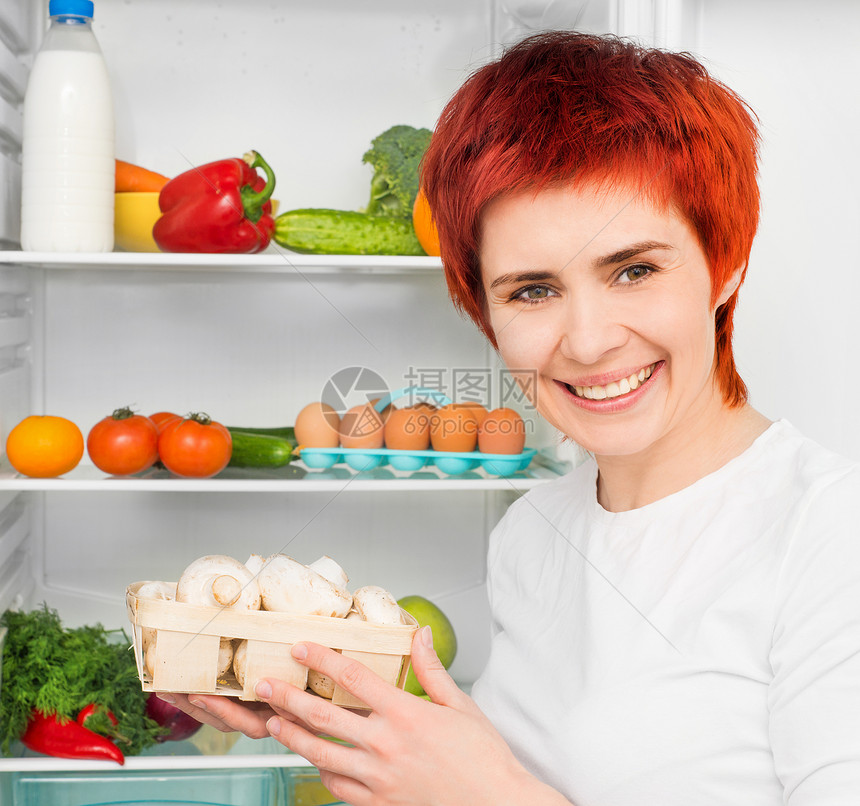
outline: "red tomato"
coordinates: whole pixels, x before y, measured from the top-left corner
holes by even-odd
[[[163,429],[158,441],[158,451],[161,461],[170,472],[177,476],[199,478],[207,478],[215,475],[226,467],[232,455],[232,439],[229,430],[221,424],[211,420],[206,414],[198,413],[168,423]]]
[[[149,418],[157,427],[159,436],[167,424],[173,421],[182,419],[180,415],[171,412],[161,411],[163,412],[158,412],[149,416]]]
[[[94,425],[87,436],[87,451],[95,466],[104,472],[114,475],[130,475],[151,467],[158,459],[157,443],[158,439],[158,431],[154,423],[147,417],[135,414],[128,407],[117,410]]]

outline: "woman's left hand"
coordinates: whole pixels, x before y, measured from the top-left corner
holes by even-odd
[[[360,663],[313,643],[296,644],[291,652],[299,662],[324,674],[372,708],[371,714],[364,716],[333,704],[327,700],[275,679],[261,680],[255,694],[269,704],[277,714],[266,723],[272,736],[319,768],[322,782],[334,796],[357,806],[376,804],[492,804],[522,802],[547,789],[528,775],[476,704],[452,681],[433,650],[430,628],[418,630],[412,644],[412,663],[418,679],[431,701],[409,694],[384,681]],[[351,747],[320,737],[326,735],[347,742]],[[543,802],[568,803],[554,792],[555,798]]]

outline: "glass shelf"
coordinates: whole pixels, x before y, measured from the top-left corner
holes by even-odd
[[[431,466],[415,472],[403,472],[384,467],[358,472],[340,464],[328,470],[309,470],[299,460],[279,470],[265,471],[230,468],[215,477],[207,479],[178,478],[163,470],[152,470],[136,476],[124,477],[109,476],[91,465],[81,465],[59,478],[31,478],[19,475],[5,461],[0,467],[0,491],[53,491],[128,492],[132,491],[195,492],[323,492],[360,491],[364,492],[417,491],[476,491],[487,490],[524,491],[559,476],[569,468],[565,465],[538,454],[526,470],[504,477],[491,476],[479,469],[458,475],[445,475]]]
[[[38,268],[46,270],[66,270],[97,269],[115,271],[145,270],[154,271],[228,272],[299,275],[310,274],[354,273],[377,274],[413,274],[436,273],[441,272],[441,260],[437,257],[372,256],[360,255],[305,255],[270,246],[265,252],[253,255],[231,255],[209,254],[113,252],[109,253],[48,253],[13,251],[0,251],[0,265]]]

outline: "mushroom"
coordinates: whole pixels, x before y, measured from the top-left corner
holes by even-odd
[[[327,699],[332,699],[334,695],[335,685],[334,681],[330,678],[315,670],[308,669],[307,688],[318,695]]]
[[[341,566],[328,555],[324,555],[308,565],[309,568],[315,571],[337,587],[346,589],[349,581],[349,577]]]
[[[258,578],[263,610],[289,612],[306,615],[318,615],[332,617],[345,617],[352,605],[352,597],[346,589],[335,585],[316,571],[283,554],[278,554],[271,557],[259,574]]]
[[[234,651],[233,656],[233,672],[240,687],[244,688],[244,684],[247,653],[247,638],[239,642]]]
[[[238,610],[260,610],[261,597],[257,580],[244,564],[232,557],[224,555],[207,555],[197,559],[186,568],[177,584],[176,601],[192,604],[225,607]]]
[[[145,599],[171,601],[176,598],[176,583],[163,582],[159,581],[146,581],[141,584],[137,591],[137,597]],[[152,657],[147,663],[147,654],[151,644],[153,644],[156,636],[156,630],[151,627],[141,627],[141,642],[145,657],[145,663],[149,670],[149,665],[153,663]]]
[[[262,555],[256,554],[251,554],[245,564],[249,571],[256,576],[263,568],[266,562],[267,558]]]
[[[356,611],[365,621],[382,625],[402,624],[401,610],[394,596],[382,587],[371,585],[358,588],[353,594],[353,605]]]
[[[144,649],[144,666],[150,677],[150,678],[154,678],[155,663],[155,656],[156,640],[150,640]]]
[[[332,679],[313,669],[309,669],[308,674],[307,687],[318,695],[328,699],[332,699],[334,694],[335,684]],[[350,609],[345,618],[347,621],[352,620],[363,620],[361,615],[354,609]],[[339,649],[334,651],[340,652]]]
[[[230,669],[233,664],[234,653],[233,640],[230,638],[221,637],[219,645],[218,666],[217,677],[222,678]]]
[[[353,607],[346,615],[346,620],[359,620],[379,624],[402,624],[400,608],[393,596],[383,588],[376,586],[366,586],[356,590],[353,596]],[[330,699],[334,696],[335,682],[323,674],[311,669],[308,673],[307,687],[320,696]]]
[[[159,600],[171,600],[175,599],[176,593],[176,583],[156,581],[146,581],[141,583],[137,591],[137,596],[141,598]]]

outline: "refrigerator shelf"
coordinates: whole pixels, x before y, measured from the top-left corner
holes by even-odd
[[[241,755],[143,755],[127,757],[122,768],[118,768],[114,762],[79,759],[65,759],[46,756],[18,757],[0,757],[0,772],[38,772],[63,771],[67,772],[106,771],[112,772],[142,770],[166,771],[171,770],[204,769],[212,770],[260,768],[314,768],[302,757],[284,750],[279,754]]]
[[[455,476],[446,475],[431,468],[413,472],[402,472],[383,466],[369,471],[356,471],[343,465],[323,470],[307,470],[301,462],[296,462],[280,470],[267,472],[229,469],[216,477],[207,479],[177,478],[162,470],[154,470],[138,476],[126,477],[109,476],[91,465],[81,465],[60,478],[30,478],[19,475],[6,463],[0,466],[0,491],[167,492],[263,492],[286,493],[329,492],[360,492],[518,491],[524,491],[558,477],[570,468],[563,464],[545,460],[538,454],[526,470],[504,477],[491,476],[479,469]]]
[[[214,254],[118,252],[104,253],[48,253],[13,251],[0,251],[0,265],[5,265],[53,270],[99,269],[117,271],[133,271],[137,270],[259,273],[268,274],[326,274],[353,273],[394,274],[410,275],[441,272],[441,260],[437,257],[378,256],[356,255],[305,255],[278,248],[269,247],[268,251],[253,255],[228,255]]]

